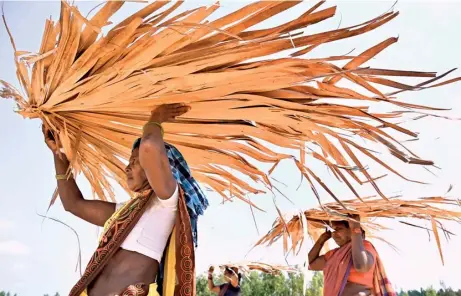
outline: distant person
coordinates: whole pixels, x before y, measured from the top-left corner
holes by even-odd
[[[60,149],[51,131],[44,126],[43,131],[47,145],[53,153],[59,194],[65,210],[90,223],[105,227],[97,248],[90,260],[84,274],[70,292],[69,296],[142,296],[163,294],[163,296],[182,295],[180,296],[195,295],[195,266],[194,247],[197,237],[197,218],[206,209],[208,202],[196,181],[192,176],[188,166],[180,152],[173,146],[164,142],[162,123],[170,121],[187,112],[191,108],[182,104],[159,105],[152,111],[149,121],[144,125],[142,137],[136,140],[132,148],[130,160],[125,170],[128,188],[135,193],[135,197],[127,202],[118,204],[99,200],[85,199],[72,176],[68,176],[69,161],[64,155],[59,153]],[[92,175],[97,168],[85,168]],[[102,154],[97,157],[107,157]],[[167,250],[169,256],[164,256]]]
[[[226,283],[216,286],[213,281],[213,277],[214,267],[210,266],[208,273],[208,286],[209,290],[215,293],[220,296],[240,296],[241,294],[240,282],[241,278],[241,274],[238,273],[238,269],[234,267],[232,268],[226,267],[224,271],[224,278]]]
[[[365,233],[360,224],[360,216],[353,216],[351,221],[336,221],[331,224],[334,232],[327,231],[321,235],[308,254],[309,264],[309,270],[324,271],[324,296],[394,296],[396,295],[386,275],[384,268],[377,252],[373,245],[365,239]],[[332,250],[321,256],[319,256],[321,250],[324,245],[331,237],[339,247]]]

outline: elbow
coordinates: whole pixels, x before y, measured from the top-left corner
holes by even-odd
[[[64,205],[64,210],[69,213],[73,214],[75,213],[75,209],[72,207]]]
[[[151,152],[157,152],[164,148],[164,142],[162,138],[154,137],[143,137],[143,138],[140,145],[140,151]]]
[[[308,270],[311,271],[321,271],[324,269],[319,266],[312,265],[308,265]]]
[[[63,207],[65,211],[75,215],[76,209],[75,203],[71,202],[64,202],[63,200],[62,205],[63,203]]]
[[[160,141],[155,139],[147,138],[148,139],[143,139],[140,145],[139,152],[140,157],[139,158],[140,163],[143,168],[144,164],[149,155],[159,155],[163,150],[164,152],[165,148],[163,141]]]
[[[363,256],[358,256],[358,258],[353,258],[353,265],[355,269],[356,270],[361,273],[364,273],[369,271],[373,266],[374,262],[374,258],[368,254],[364,254]]]
[[[363,263],[354,263],[354,268],[357,272],[362,273],[368,272],[370,269],[370,268],[367,264]]]

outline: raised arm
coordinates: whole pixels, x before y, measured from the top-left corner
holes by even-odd
[[[212,266],[209,268],[208,275],[208,289],[212,292],[219,294],[220,290],[220,286],[216,286],[213,281],[213,274],[214,268]]]
[[[239,285],[239,278],[238,274],[233,273],[235,274],[234,275],[230,280],[231,285],[235,288],[237,288]]]
[[[356,215],[352,217],[355,221],[349,221],[349,227],[351,231],[351,239],[352,257],[354,268],[359,272],[368,272],[372,267],[374,263],[374,257],[370,252],[365,249],[363,242],[363,236],[362,231],[360,225],[360,217]]]
[[[60,158],[57,153],[59,148],[56,143],[52,134],[51,131],[42,126],[42,130],[45,137],[45,142],[53,153],[57,179],[58,192],[64,208],[65,210],[86,221],[99,226],[103,226],[106,221],[115,211],[115,203],[93,200],[87,200],[83,198],[82,194],[75,181],[71,176],[68,180],[62,177],[65,175],[69,166],[69,162],[63,153]]]
[[[310,251],[308,255],[309,264],[309,268],[310,270],[319,271],[323,270],[325,266],[326,261],[324,256],[319,256],[320,252],[324,245],[331,237],[331,231],[327,231],[321,235],[314,245]]]
[[[171,197],[175,191],[177,184],[171,170],[163,139],[163,131],[161,124],[165,122],[172,121],[177,117],[187,112],[191,108],[183,104],[170,104],[157,107],[152,111],[150,119],[145,125],[139,151],[139,158],[140,164],[145,172],[150,185],[160,199],[167,199]]]

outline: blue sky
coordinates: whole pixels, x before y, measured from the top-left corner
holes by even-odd
[[[41,295],[58,291],[64,296],[80,275],[75,270],[78,250],[76,239],[72,231],[57,223],[49,221],[44,222],[36,213],[44,213],[55,187],[54,172],[51,154],[44,146],[38,120],[25,120],[13,112],[14,104],[10,101],[0,100],[0,210],[0,288],[16,292],[20,295]],[[437,1],[399,1],[396,7],[402,14],[390,23],[365,35],[326,45],[315,50],[309,56],[315,57],[344,54],[355,48],[356,54],[391,36],[400,36],[399,42],[368,63],[375,67],[442,72],[461,65],[459,29],[461,25],[461,3]],[[427,232],[404,227],[392,221],[387,224],[394,229],[383,233],[384,237],[399,247],[399,254],[378,241],[376,245],[386,265],[390,279],[399,287],[406,289],[430,285],[439,286],[439,280],[454,288],[460,288],[459,275],[461,238],[457,237],[448,242],[442,241],[446,264],[442,267],[433,238],[429,241]],[[271,263],[286,263],[280,246],[255,249],[245,257],[258,236],[249,206],[238,201],[222,205],[218,194],[208,193],[211,207],[200,221],[199,229],[200,233],[197,261],[198,272],[203,272],[209,264],[217,264],[230,261],[261,260]],[[410,198],[443,194],[451,184],[456,185],[450,195],[460,197],[459,166],[459,153],[461,146],[459,139],[460,122],[431,118],[427,118],[416,122],[407,122],[404,126],[420,133],[420,141],[407,143],[409,147],[423,157],[433,159],[442,170],[435,170],[437,177],[416,166],[408,166],[389,158],[389,164],[404,171],[408,176],[430,182],[429,187],[407,183],[392,175],[379,183],[386,193],[401,193]],[[50,15],[56,20],[59,16],[59,3],[55,1],[42,2],[4,2],[6,16],[19,50],[38,51],[45,19]],[[307,34],[336,28],[341,21],[342,27],[370,19],[388,10],[394,2],[386,1],[332,1],[325,6],[338,5],[338,13],[335,18],[306,29]],[[281,196],[276,196],[277,205],[285,212],[315,206],[317,202],[305,183],[296,191],[301,178],[294,165],[286,161],[275,171],[274,177],[287,185],[279,188],[297,204],[292,206]],[[408,102],[452,108],[443,114],[461,118],[461,84],[414,93],[405,93],[399,97]],[[81,221],[62,210],[62,204],[58,203],[50,210],[49,215],[71,225],[79,233],[83,260],[85,266],[96,245],[98,229]],[[0,78],[17,85],[12,51],[5,29],[0,27]],[[269,229],[276,216],[272,195],[251,196],[253,201],[265,208],[267,213],[256,212],[255,216],[261,236]],[[313,1],[308,1],[262,25],[276,25],[287,17],[293,18],[312,5]],[[332,184],[336,193],[345,198],[352,197],[346,188],[336,182],[325,170],[321,178]],[[216,17],[227,13],[243,5],[244,1],[222,1]],[[116,16],[117,21],[144,4],[128,4]],[[85,196],[91,197],[91,189],[83,178],[77,179]],[[183,5],[183,10],[213,1],[191,1]],[[287,257],[290,264],[303,263],[306,252],[297,257]],[[85,12],[94,7],[95,2],[79,2],[78,6]],[[461,234],[461,226],[446,224],[452,230]],[[126,194],[118,190],[120,200],[127,199]],[[363,193],[369,192],[369,188],[364,188]]]

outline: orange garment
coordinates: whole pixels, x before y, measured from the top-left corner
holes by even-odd
[[[349,282],[359,284],[371,288],[373,287],[373,279],[376,262],[376,259],[378,256],[376,251],[372,244],[368,241],[364,240],[363,243],[365,250],[371,253],[374,259],[373,265],[368,272],[362,273],[364,272],[359,272],[355,269],[353,265],[352,265],[349,276],[347,280]],[[328,261],[339,248],[331,250],[325,254],[325,260]]]

